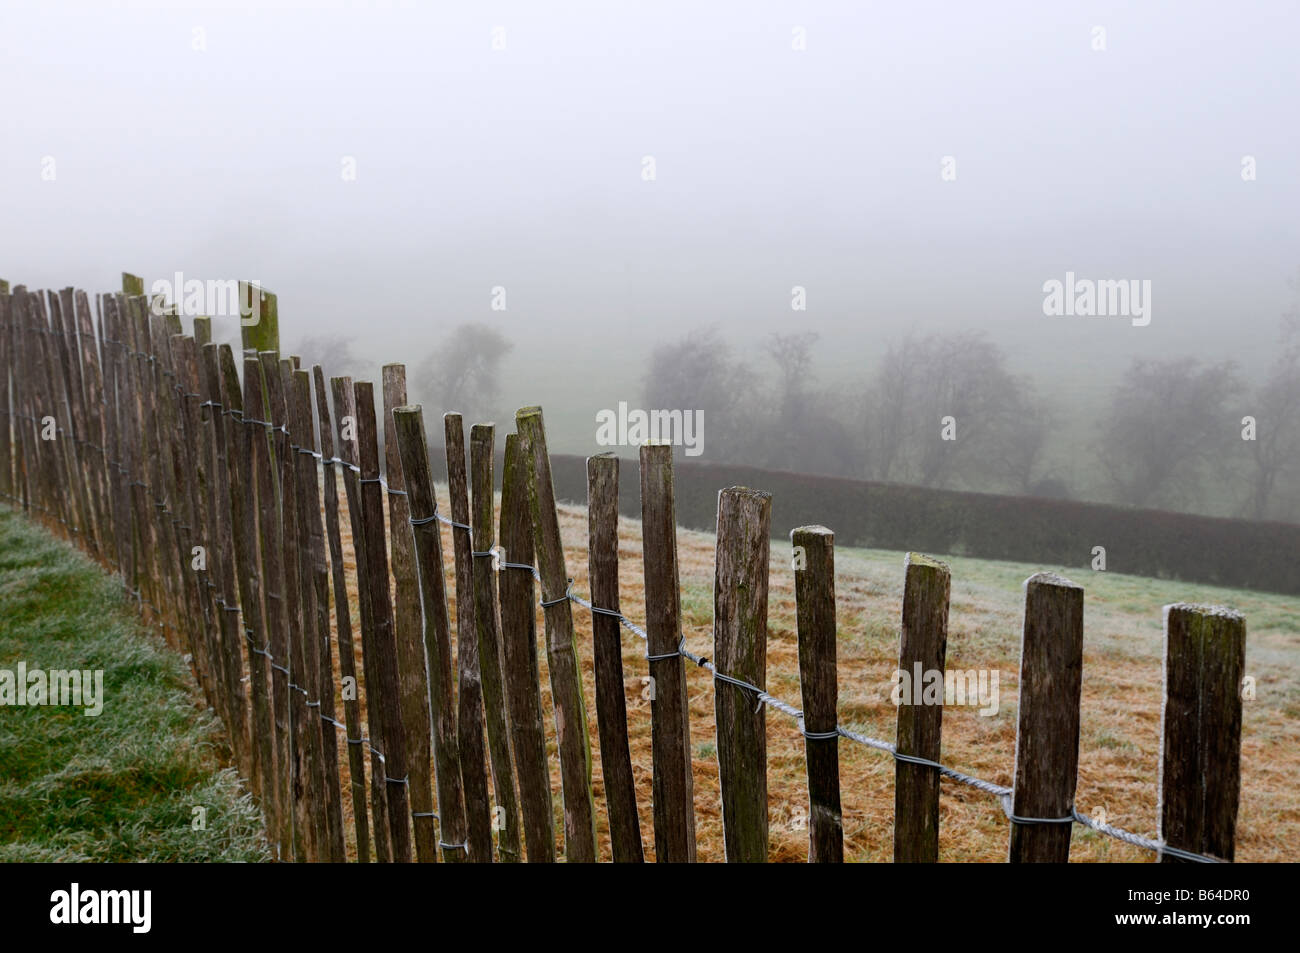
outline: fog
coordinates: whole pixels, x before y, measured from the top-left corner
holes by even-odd
[[[0,10],[0,80],[5,118],[0,153],[0,277],[30,286],[116,290],[123,269],[146,277],[255,278],[278,295],[285,350],[307,334],[353,336],[361,356],[416,365],[459,323],[489,322],[515,344],[501,368],[500,408],[543,404],[555,451],[593,453],[596,411],[642,400],[648,352],[690,330],[710,325],[761,368],[761,341],[773,332],[816,331],[813,374],[851,387],[902,334],[983,330],[1043,395],[1087,418],[1134,357],[1239,360],[1248,380],[1268,367],[1300,256],[1300,68],[1295,49],[1300,13],[1287,3],[721,4],[471,3],[5,3]],[[1089,278],[1151,281],[1151,323],[1137,328],[1125,317],[1044,316],[1044,283],[1070,272]],[[791,310],[793,287],[806,288],[807,311]],[[492,310],[493,288],[506,289],[506,311]],[[1253,157],[1256,179],[1243,179],[1243,157]]]

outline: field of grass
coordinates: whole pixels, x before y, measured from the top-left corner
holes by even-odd
[[[1076,804],[1080,811],[1149,837],[1155,837],[1161,706],[1162,606],[1179,601],[1226,604],[1247,615],[1247,672],[1257,680],[1257,698],[1245,702],[1242,753],[1242,796],[1237,833],[1238,861],[1280,861],[1300,830],[1300,604],[1290,597],[1115,574],[954,557],[945,561],[953,572],[947,668],[998,670],[1001,703],[995,716],[982,716],[976,707],[949,707],[944,714],[942,759],[946,765],[1009,786],[1014,765],[1023,580],[1038,570],[1055,570],[1085,587],[1085,633],[1079,778]],[[904,553],[844,548],[836,553],[840,723],[883,740],[894,741],[896,710],[889,697],[897,661]],[[840,746],[846,860],[880,862],[892,859],[894,761],[880,752],[843,739]],[[803,862],[807,856],[807,798],[803,739],[787,717],[768,711],[770,860]],[[1005,861],[1009,826],[996,799],[945,779],[941,799],[940,861]],[[708,672],[688,663],[699,860],[724,859],[714,732],[713,684]],[[772,540],[769,613],[768,691],[800,706],[793,574],[789,540]],[[650,702],[644,697],[645,643],[625,632],[623,659],[631,751],[647,859],[653,857],[652,779]],[[684,632],[691,650],[712,657],[713,535],[679,530]],[[590,613],[574,606],[591,737],[601,857],[609,857],[595,714]],[[645,618],[639,520],[620,520],[621,608],[637,622]],[[568,570],[579,593],[589,593],[586,576],[587,516],[583,507],[561,506],[560,519]],[[1070,858],[1079,861],[1146,861],[1154,855],[1075,825]],[[552,738],[552,777],[557,831],[562,831],[560,784]],[[443,532],[449,601],[454,605],[451,536]],[[543,643],[541,684],[549,732],[553,725]],[[445,485],[439,487],[440,510],[449,511]]]
[[[21,660],[29,669],[102,669],[104,702],[101,714],[88,718],[80,707],[0,707],[0,861],[261,861],[269,858],[258,813],[233,770],[223,766],[224,743],[218,721],[203,708],[184,661],[138,621],[132,605],[124,601],[120,583],[66,542],[58,541],[5,506],[0,506],[0,668],[14,671]],[[206,809],[205,830],[194,830],[195,807]]]

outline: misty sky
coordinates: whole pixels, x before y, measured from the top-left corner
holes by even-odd
[[[819,332],[818,366],[828,380],[845,381],[875,366],[886,343],[908,330],[986,329],[1048,395],[1068,404],[1095,399],[1133,356],[1236,358],[1251,370],[1267,362],[1300,258],[1300,13],[1292,3],[762,3],[66,2],[0,1],[0,217],[0,277],[31,286],[114,290],[124,268],[147,277],[256,278],[278,294],[285,345],[310,332],[352,335],[369,358],[417,363],[454,324],[489,320],[515,342],[502,395],[507,406],[542,403],[559,450],[593,452],[594,411],[638,399],[651,344],[712,323],[746,355],[768,333],[798,328]],[[1150,279],[1153,321],[1136,329],[1124,318],[1044,317],[1042,284],[1071,270],[1084,277]],[[791,286],[807,287],[808,311],[790,311]],[[507,288],[508,311],[490,311],[491,288]],[[1255,156],[1258,181],[1242,181],[1242,156]],[[956,182],[940,179],[942,157],[956,158]],[[642,156],[654,156],[657,180],[642,181]],[[343,156],[356,157],[356,181],[343,181]],[[796,26],[806,30],[806,51],[791,49]],[[1105,28],[1105,52],[1093,51],[1095,26]],[[504,28],[505,50],[492,50],[493,27]]]

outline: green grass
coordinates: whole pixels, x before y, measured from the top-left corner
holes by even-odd
[[[30,669],[103,670],[103,711],[89,718],[81,707],[0,706],[0,861],[188,862],[269,860],[261,819],[233,769],[223,766],[220,725],[193,693],[191,678],[180,656],[142,626],[122,596],[120,583],[82,554],[4,507],[0,507],[0,669],[15,670],[20,660]],[[198,806],[206,809],[205,829],[194,830]]]

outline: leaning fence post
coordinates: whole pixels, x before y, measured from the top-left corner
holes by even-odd
[[[771,494],[744,487],[731,487],[720,491],[718,500],[714,600],[714,652],[718,675],[714,681],[717,745],[726,855],[730,863],[759,863],[767,860],[769,828],[766,767],[766,707],[749,688],[732,683],[733,678],[765,691]]]
[[[355,382],[356,432],[361,471],[359,496],[363,512],[362,522],[370,598],[370,622],[373,630],[370,644],[376,654],[375,681],[367,680],[366,691],[379,697],[379,725],[384,744],[385,789],[387,798],[392,862],[406,863],[411,861],[411,823],[408,790],[408,759],[401,707],[398,660],[389,587],[388,561],[378,454],[378,446],[373,383]],[[376,729],[371,725],[372,739]]]
[[[656,861],[695,863],[696,847],[689,720],[689,699],[686,686],[684,660],[680,653],[682,635],[671,445],[647,444],[640,448],[640,474],[643,532],[643,559],[648,661],[651,675],[653,792]]]
[[[809,862],[843,862],[843,830],[840,795],[838,747],[836,629],[834,557],[834,534],[824,526],[802,526],[791,531],[794,562],[800,676],[809,796]]]
[[[491,805],[488,790],[487,756],[484,739],[483,691],[477,640],[476,612],[474,600],[470,516],[463,423],[459,413],[445,413],[444,418],[444,436],[448,475],[449,506],[451,511],[453,552],[455,566],[457,675],[458,679],[457,708],[458,741],[468,833],[468,860],[477,863],[492,863]]]
[[[419,405],[394,408],[392,417],[408,494],[410,527],[423,604],[423,635],[428,664],[430,704],[434,737],[432,746],[442,835],[440,841],[445,860],[458,863],[466,859],[468,844],[453,691],[450,626],[446,596],[441,537],[422,412]]]
[[[605,612],[593,612],[592,621],[596,700],[602,766],[613,862],[643,862],[643,852],[628,738],[622,654],[622,632],[618,618]],[[617,613],[619,609],[618,546],[618,510],[619,460],[612,453],[605,453],[587,458],[590,598],[594,607]]]
[[[340,682],[350,689],[341,692],[344,717],[358,863],[368,863],[370,859],[370,836],[365,793],[365,765],[361,742],[362,735],[360,709],[357,693],[358,676],[355,664],[351,618],[342,548],[336,466],[340,461],[335,455],[333,424],[323,371],[320,365],[314,365],[313,370],[323,467],[324,505],[335,611]],[[322,717],[334,720],[333,691],[327,693],[322,687]],[[332,672],[326,674],[332,679]]]
[[[472,578],[474,590],[476,631],[495,798],[494,825],[498,831],[498,856],[501,861],[515,863],[522,861],[518,802],[516,794],[510,727],[506,705],[498,602],[496,565],[500,557],[492,543],[494,536],[494,510],[493,475],[495,428],[493,424],[476,424],[471,428],[470,459],[472,531],[475,549],[472,553]]]
[[[596,862],[594,801],[591,777],[591,756],[584,699],[563,550],[541,407],[528,407],[518,410],[516,420],[527,477],[528,497],[540,577],[546,636],[564,800],[565,854],[567,862]]]
[[[911,689],[898,698],[895,780],[894,862],[934,862],[938,860],[940,775],[935,767],[907,762],[905,755],[937,762],[940,757],[943,695],[950,587],[949,569],[942,563],[914,552],[906,556],[899,659],[896,690],[906,684]],[[937,675],[938,699],[930,699],[925,695]]]
[[[1038,573],[1026,579],[1016,754],[1009,853],[1010,862],[1067,862],[1069,854],[1078,763],[1083,630],[1083,588],[1053,573]]]
[[[414,563],[413,542],[409,529],[408,497],[392,415],[393,409],[407,404],[405,364],[385,364],[382,369],[383,426],[394,600],[394,630],[402,674],[401,703],[411,776],[409,786],[417,860],[421,862],[437,862],[431,756],[431,735],[427,665],[422,635],[420,598]]]
[[[323,811],[321,854],[337,862],[346,860],[337,735],[332,714],[328,722],[322,717],[326,712],[325,696],[329,696],[329,708],[332,712],[334,687],[330,651],[329,575],[321,515],[320,484],[312,407],[310,374],[305,370],[293,371],[291,401],[299,445],[298,452],[301,536],[306,546],[302,558],[302,573],[305,583],[304,592],[311,591],[315,625],[307,619],[307,605],[304,601],[304,642],[309,694],[316,700],[308,703],[313,742],[320,747],[319,772],[322,783],[322,798],[319,810]]]
[[[503,564],[499,587],[505,679],[527,857],[530,863],[555,861],[555,832],[536,641],[536,601],[533,576],[529,568],[533,561],[534,547],[527,497],[526,476],[517,433],[505,437],[499,539]]]
[[[335,414],[335,427],[339,455],[343,463],[342,475],[349,516],[358,588],[358,609],[362,651],[362,678],[366,691],[366,726],[369,739],[366,745],[370,753],[371,835],[377,862],[388,863],[391,859],[389,812],[383,762],[379,691],[370,687],[378,684],[377,653],[371,642],[373,631],[369,572],[366,559],[367,546],[362,507],[358,442],[356,421],[358,416],[354,385],[351,377],[330,378]]]
[[[1223,607],[1178,604],[1165,606],[1164,692],[1159,794],[1160,838],[1168,847],[1233,861],[1235,829],[1240,793],[1240,741],[1242,722],[1241,688],[1245,661],[1246,622],[1244,616]],[[1181,858],[1162,851],[1160,862],[1179,862]]]

